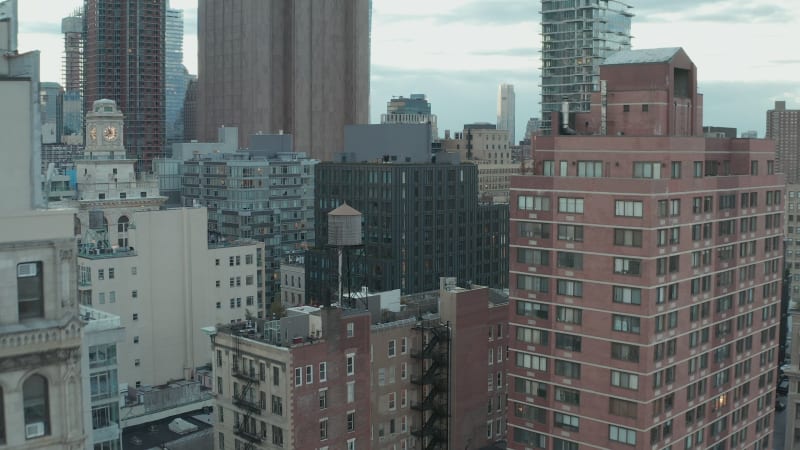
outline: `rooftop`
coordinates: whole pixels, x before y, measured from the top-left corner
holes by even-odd
[[[670,61],[681,48],[679,47],[670,47],[666,48],[643,49],[635,50],[625,50],[617,52],[606,58],[603,64],[608,65],[633,64],[658,63],[662,63]]]
[[[167,448],[166,445],[190,434],[201,432],[212,427],[211,420],[211,416],[208,412],[201,410],[197,410],[192,412],[136,426],[126,428],[123,432],[122,437],[123,444],[125,449],[138,449]],[[180,418],[197,427],[197,430],[188,433],[180,434],[171,431],[169,425],[175,418]]]

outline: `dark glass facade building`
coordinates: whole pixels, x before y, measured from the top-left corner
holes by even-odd
[[[475,164],[321,163],[315,167],[315,233],[317,245],[306,257],[306,295],[309,303],[322,304],[334,295],[338,275],[336,251],[327,245],[327,213],[345,202],[363,214],[363,247],[351,250],[343,262],[350,267],[343,270],[343,279],[350,273],[350,290],[358,290],[363,285],[375,291],[400,289],[403,295],[438,289],[439,276],[455,276],[458,280],[498,288],[507,288],[508,272],[508,204],[481,204],[478,200],[478,172]]]

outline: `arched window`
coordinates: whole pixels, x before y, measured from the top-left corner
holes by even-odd
[[[118,220],[118,232],[120,233],[124,233],[128,231],[129,224],[129,220],[127,216],[121,216]]]
[[[48,382],[42,375],[33,375],[23,383],[23,408],[25,424],[25,433],[26,439],[31,439],[46,435],[50,433],[48,394]]]

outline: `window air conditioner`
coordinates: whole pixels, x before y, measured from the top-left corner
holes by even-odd
[[[26,440],[27,439],[43,436],[45,433],[45,424],[42,422],[36,422],[34,423],[26,424],[25,429]]]
[[[25,263],[17,265],[17,277],[33,277],[37,275],[37,267],[36,263]]]

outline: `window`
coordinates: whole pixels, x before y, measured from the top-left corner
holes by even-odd
[[[640,318],[631,316],[619,315],[614,314],[613,317],[613,330],[623,332],[636,334],[640,334]]]
[[[611,370],[611,382],[612,386],[620,387],[625,389],[638,390],[638,375],[621,371]]]
[[[557,314],[556,319],[558,322],[581,325],[582,321],[582,310],[577,308],[573,308],[561,306],[557,306]]]
[[[347,431],[352,433],[355,429],[355,411],[348,411],[347,414]]]
[[[661,162],[633,162],[633,178],[644,178],[657,179],[661,178]]]
[[[326,362],[322,362],[320,363],[319,364],[319,382],[323,382],[327,381],[327,364]]]
[[[557,266],[561,268],[565,268],[579,270],[583,269],[583,254],[579,253],[569,252],[557,252]]]
[[[514,382],[515,392],[542,398],[547,398],[547,384],[522,378],[514,378]]]
[[[555,360],[555,374],[561,376],[569,378],[580,379],[580,364],[563,360]]]
[[[638,247],[642,247],[642,230],[622,229],[614,229],[614,245],[623,246]]]
[[[554,415],[554,426],[564,429],[568,431],[579,431],[579,418],[576,416],[555,412]]]
[[[135,321],[139,320],[138,319],[138,315],[139,314],[135,313],[132,315],[132,319]]]
[[[618,274],[629,275],[634,275],[636,276],[641,275],[641,259],[623,258],[614,258],[614,273]]]
[[[637,417],[637,404],[634,402],[624,400],[616,398],[609,398],[609,412],[610,414],[624,417],[635,418]]]
[[[548,266],[549,264],[550,253],[546,250],[533,249],[527,248],[517,248],[517,262],[532,265]]]
[[[137,290],[133,290],[131,293],[131,297],[135,299],[136,298],[138,298],[138,292]]]
[[[602,161],[578,161],[578,170],[577,177],[602,177]]]
[[[406,337],[403,337],[401,340],[401,354],[406,354],[408,350],[408,341]]]
[[[347,383],[347,403],[353,403],[355,400],[355,381],[351,381]]]
[[[513,427],[513,440],[526,446],[541,449],[547,448],[547,441],[548,437],[545,435],[524,429]],[[577,450],[577,446],[576,448],[573,450]]]
[[[324,419],[320,419],[319,424],[320,440],[327,440],[328,436],[328,419],[326,418],[322,418]]]
[[[613,286],[613,302],[618,303],[640,305],[641,303],[641,288],[636,288]]]
[[[556,333],[556,347],[563,350],[569,351],[580,352],[581,350],[581,336],[560,333]]]
[[[347,442],[347,446],[346,450],[356,450],[356,439],[354,438],[350,439],[349,438]]]
[[[671,178],[675,179],[679,179],[681,178],[681,174],[682,164],[680,161],[674,161],[672,162],[671,163]],[[643,107],[645,106],[647,105],[643,105]]]
[[[395,410],[396,408],[396,393],[394,392],[390,392],[387,397],[387,401],[389,410]]]
[[[273,414],[281,416],[283,411],[283,406],[281,397],[275,395],[271,395],[271,410]]]
[[[548,319],[548,305],[544,304],[519,300],[516,303],[516,312],[518,315],[535,318],[546,320]]]
[[[560,402],[575,405],[580,405],[580,391],[561,387],[556,387],[555,392],[555,399]]]
[[[613,441],[620,442],[626,444],[632,445],[636,445],[636,432],[633,430],[613,425],[609,425],[609,439]]]
[[[582,289],[582,282],[578,281],[558,279],[557,282],[557,294],[560,295],[574,297],[582,297],[583,292]]]
[[[534,239],[550,239],[550,223],[529,222],[519,222],[519,236]]]
[[[635,217],[639,218],[643,217],[643,205],[642,201],[637,201],[615,200],[615,216],[631,217]]]
[[[312,365],[308,365],[305,369],[306,379],[306,384],[310,384],[313,383],[313,374],[314,370]]]
[[[17,265],[17,296],[19,320],[43,317],[44,315],[43,281],[42,262],[25,262]]]
[[[530,328],[522,326],[516,326],[516,339],[519,341],[531,344],[538,345],[547,345],[549,335],[547,330],[543,330]]]
[[[553,450],[579,450],[579,444],[574,442],[564,440],[557,438],[553,438]]]
[[[517,367],[541,371],[547,371],[547,358],[539,356],[521,352],[516,352],[516,363]],[[491,380],[491,373],[489,376]]]
[[[347,332],[347,337],[350,338],[354,337],[354,323],[352,322],[348,322],[347,325],[347,329],[346,334]]]
[[[283,446],[283,429],[277,426],[273,425],[272,426],[272,444],[279,446]]]
[[[549,292],[549,279],[544,277],[525,275],[517,275],[517,288],[523,290],[545,293]]]
[[[392,357],[396,356],[396,340],[393,339],[388,342],[388,357]]]
[[[630,112],[630,105],[628,104],[624,104],[623,107],[623,112]]]
[[[327,408],[328,398],[328,390],[329,389],[326,388],[318,390],[318,394],[319,406],[320,410],[323,410]]]
[[[355,365],[355,354],[350,353],[346,357],[346,365],[347,375],[350,376],[354,375]]]
[[[557,231],[559,240],[573,241],[578,242],[583,242],[583,225],[558,225]]]
[[[518,198],[518,209],[521,210],[544,211],[550,211],[550,198],[542,196],[528,196],[520,195]]]
[[[563,213],[579,214],[583,214],[584,210],[584,198],[559,197],[559,203],[558,212]]]
[[[301,386],[303,382],[303,376],[302,367],[298,367],[296,368],[295,369],[295,386]]]
[[[639,362],[639,348],[634,345],[619,343],[611,343],[611,357],[618,360],[632,362]]]
[[[25,435],[26,439],[30,439],[40,437],[50,433],[49,407],[48,396],[48,382],[42,375],[34,374],[25,381],[23,385],[23,411],[25,427]]]

